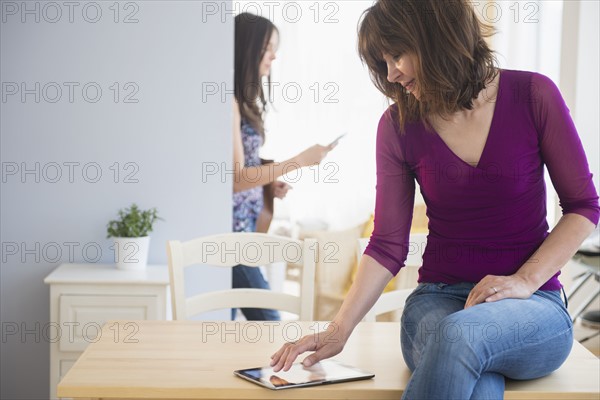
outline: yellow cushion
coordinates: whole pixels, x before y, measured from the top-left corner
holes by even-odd
[[[363,231],[364,224],[361,224],[344,230],[330,231],[301,231],[299,237],[300,239],[309,238],[315,238],[318,242],[318,259],[316,267],[316,279],[315,281],[317,293],[334,293],[340,295],[343,293],[351,278],[352,269],[356,259],[356,252],[357,240]]]

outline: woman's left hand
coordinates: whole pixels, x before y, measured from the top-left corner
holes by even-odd
[[[288,184],[284,182],[280,181],[275,181],[274,184],[274,196],[277,198],[281,199],[285,198],[286,195],[288,191],[289,190],[293,188]]]
[[[484,302],[492,302],[507,298],[526,299],[530,297],[535,290],[532,290],[525,279],[517,275],[503,276],[487,275],[472,289],[468,297],[465,305],[465,309]]]

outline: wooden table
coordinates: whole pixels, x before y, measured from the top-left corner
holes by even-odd
[[[106,324],[98,341],[88,346],[84,353],[58,385],[58,396],[63,397],[86,398],[255,399],[399,399],[410,375],[401,355],[398,323],[360,323],[342,353],[334,358],[376,374],[375,379],[307,388],[273,391],[233,376],[233,370],[267,365],[271,354],[284,343],[324,328],[326,324],[288,321],[276,322],[124,321],[113,321]],[[521,382],[507,381],[505,399],[598,399],[600,391],[600,360],[576,342],[569,358],[561,368],[548,376],[537,380]]]

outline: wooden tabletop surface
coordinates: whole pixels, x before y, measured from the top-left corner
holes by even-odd
[[[253,399],[399,399],[411,375],[401,356],[399,323],[360,323],[342,352],[334,359],[376,374],[374,379],[315,387],[273,391],[248,382],[233,375],[234,370],[268,365],[271,355],[284,343],[325,328],[325,323],[288,321],[274,322],[127,321],[111,321],[105,325],[98,340],[88,346],[84,353],[58,385],[59,397],[90,398]],[[505,399],[598,399],[600,391],[600,360],[576,342],[569,358],[561,368],[547,377],[531,381],[507,381]]]

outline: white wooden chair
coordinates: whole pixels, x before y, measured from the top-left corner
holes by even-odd
[[[314,316],[317,321],[328,321],[333,319],[340,307],[346,295],[356,261],[356,253],[357,241],[364,229],[364,223],[342,230],[299,232],[299,238],[313,238],[317,240],[319,257],[315,266],[315,303]]]
[[[363,321],[371,322],[375,322],[377,316],[403,308],[406,300],[417,284],[418,270],[422,263],[422,256],[427,240],[427,233],[411,233],[409,240],[409,250],[405,264],[396,277],[396,290],[383,293],[368,313],[364,316]],[[360,238],[359,242],[357,258],[360,259],[368,243],[369,238]]]
[[[295,240],[284,237],[257,233],[229,233],[197,238],[186,242],[169,241],[167,247],[173,315],[174,320],[184,320],[203,312],[222,309],[244,307],[274,309],[299,315],[299,319],[305,321],[313,321],[313,315],[315,264],[317,243],[315,239]],[[261,289],[233,289],[210,292],[186,298],[184,292],[184,269],[193,265],[209,265],[223,267],[231,267],[241,264],[254,267],[280,261],[293,262],[302,265],[301,292],[299,296]]]

